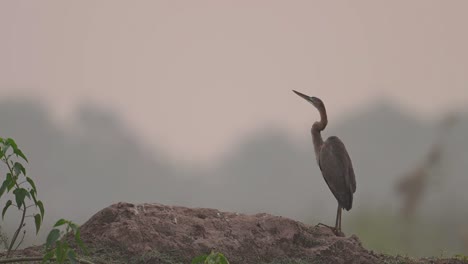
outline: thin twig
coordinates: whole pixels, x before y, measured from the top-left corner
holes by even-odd
[[[17,250],[24,240],[26,232],[26,230],[24,230],[23,233],[23,235],[20,241],[17,245],[15,249],[13,250],[16,251]]]
[[[24,207],[22,216],[20,224],[18,228],[15,232],[13,237],[12,238],[9,248],[8,248],[6,256],[9,257],[10,254],[12,250],[17,238],[19,234],[19,233],[24,226],[25,225],[23,225],[26,213],[26,208]]]

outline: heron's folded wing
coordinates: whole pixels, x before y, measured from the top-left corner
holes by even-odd
[[[330,137],[325,142],[320,151],[319,163],[324,179],[341,206],[348,210],[352,208],[353,194],[356,188],[354,173],[352,166],[351,161],[344,145],[340,139],[336,137]]]

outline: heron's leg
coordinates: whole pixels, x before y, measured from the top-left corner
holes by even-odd
[[[337,231],[339,227],[340,208],[341,209],[340,205],[338,204],[336,219],[335,228]]]
[[[338,208],[339,214],[339,224],[338,228],[339,232],[341,232],[341,228],[342,216],[342,209],[339,205],[339,210]]]

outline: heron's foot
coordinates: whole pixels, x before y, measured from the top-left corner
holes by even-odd
[[[315,226],[322,226],[327,227],[331,229],[334,229],[335,227],[330,226],[323,223],[319,223]]]
[[[334,234],[337,236],[341,237],[345,237],[345,234],[339,229],[334,228]]]
[[[316,227],[319,226],[323,226],[328,228],[334,232],[335,233],[337,229],[335,228],[337,227],[333,227],[322,223],[318,223],[316,226]]]
[[[345,237],[345,234],[339,229],[335,227],[330,226],[322,223],[319,223],[315,226],[323,226],[328,228],[337,236],[341,237]]]

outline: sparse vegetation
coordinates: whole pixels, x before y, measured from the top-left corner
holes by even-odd
[[[53,260],[57,263],[64,263],[68,261],[72,263],[91,263],[83,260],[78,260],[76,252],[68,243],[65,236],[70,233],[74,236],[74,241],[80,250],[86,253],[87,251],[81,239],[79,226],[71,221],[63,219],[58,220],[48,235],[46,243],[46,254],[41,258],[24,258],[10,259],[12,252],[16,250],[22,243],[26,234],[25,225],[26,227],[26,218],[33,217],[37,235],[43,222],[45,210],[42,201],[37,198],[37,191],[35,183],[32,178],[26,176],[26,170],[20,160],[28,162],[27,158],[12,138],[5,139],[0,137],[0,159],[6,165],[7,171],[5,179],[0,188],[0,199],[4,195],[13,194],[14,200],[8,199],[2,211],[2,220],[8,209],[12,206],[16,207],[21,213],[18,227],[10,241],[5,233],[0,229],[0,241],[7,251],[4,260],[0,260],[0,263],[6,263],[24,261],[35,261],[42,260],[42,264]],[[34,206],[37,212],[31,215],[26,214]],[[22,232],[21,240],[18,239]]]
[[[225,256],[221,253],[212,251],[209,255],[202,255],[197,257],[193,259],[191,263],[194,264],[229,264],[229,262]]]
[[[457,254],[456,256],[455,254],[455,259],[462,260],[460,261],[468,262],[468,257],[467,255]]]
[[[46,248],[47,252],[44,257],[42,263],[55,258],[57,263],[65,263],[67,259],[72,263],[78,263],[76,252],[70,246],[66,240],[66,235],[71,233],[74,237],[74,241],[79,248],[87,254],[87,250],[81,239],[80,235],[80,231],[79,226],[69,220],[61,219],[56,222],[53,229],[50,232],[47,238],[46,244]],[[65,230],[61,230],[59,229],[65,225]]]
[[[27,231],[23,230],[26,225],[25,221],[27,217],[33,217],[36,229],[36,235],[39,231],[44,217],[44,207],[42,201],[37,199],[37,191],[36,186],[32,178],[26,176],[26,170],[20,160],[21,159],[26,162],[28,162],[26,157],[17,145],[15,141],[11,138],[4,139],[0,137],[0,159],[6,166],[7,170],[6,177],[0,188],[0,199],[4,194],[8,194],[11,192],[14,196],[14,202],[12,199],[8,199],[2,211],[2,220],[10,206],[16,207],[21,213],[19,224],[10,241],[7,242],[8,246],[6,256],[8,258],[13,250],[16,250],[23,242],[26,232]],[[31,215],[27,215],[27,211],[34,207],[40,212]],[[18,241],[18,238],[22,232],[22,238]]]

